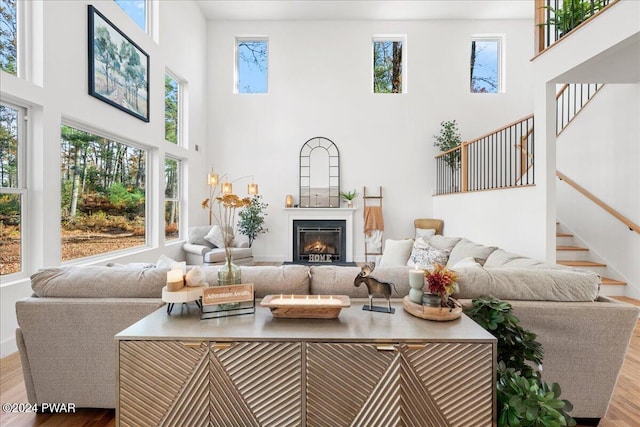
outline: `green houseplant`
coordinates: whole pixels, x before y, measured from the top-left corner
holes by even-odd
[[[238,231],[242,234],[248,236],[250,248],[258,235],[268,232],[268,229],[264,227],[265,217],[268,214],[265,212],[268,207],[267,203],[262,202],[262,195],[255,195],[250,199],[250,203],[239,212]]]
[[[553,26],[557,29],[561,37],[601,10],[604,6],[601,0],[592,1],[588,0],[564,0],[559,7],[555,8],[550,6],[544,6],[545,9],[549,10],[554,14],[543,25]]]
[[[351,192],[347,191],[348,192],[340,192],[339,194],[340,198],[347,202],[348,207],[352,207],[353,205],[353,201],[358,195],[358,194],[355,189]]]
[[[466,314],[497,338],[498,358],[497,381],[498,425],[511,427],[522,426],[548,427],[573,426],[577,423],[566,413],[574,408],[569,401],[559,399],[561,391],[560,386],[555,383],[550,386],[541,380],[539,370],[532,368],[531,363],[539,367],[543,358],[543,350],[534,333],[521,327],[518,318],[511,314],[512,306],[508,303],[492,297],[482,297],[473,300],[472,307],[466,310]]]
[[[443,152],[446,152],[460,146],[462,142],[456,120],[454,120],[441,122],[441,128],[439,134],[433,135],[434,141],[434,146],[438,148]],[[461,158],[461,150],[459,149],[444,155],[441,159],[449,166],[451,173],[451,180],[452,186],[451,190],[455,192],[457,188],[454,183],[456,182],[455,176],[457,170],[460,166]]]

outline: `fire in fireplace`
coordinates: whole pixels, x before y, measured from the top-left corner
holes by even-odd
[[[329,263],[342,262],[346,261],[346,235],[345,231],[346,227],[346,220],[293,220],[294,231],[293,258],[294,262],[307,263]]]

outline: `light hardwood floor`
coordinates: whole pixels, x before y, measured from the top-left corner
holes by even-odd
[[[606,417],[601,420],[599,427],[638,427],[640,423],[640,320],[634,331],[628,352]],[[0,426],[9,427],[43,426],[48,427],[115,427],[115,411],[104,409],[80,409],[74,414],[19,414],[0,412]],[[26,392],[22,376],[22,372],[18,353],[0,359],[0,402],[7,403],[27,402]],[[617,297],[623,301],[640,306],[640,301],[622,297]]]

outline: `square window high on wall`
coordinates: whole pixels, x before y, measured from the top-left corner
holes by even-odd
[[[243,94],[254,93],[268,93],[268,39],[264,37],[237,37],[236,42],[235,86],[235,93]]]
[[[373,93],[402,93],[406,92],[406,37],[402,36],[374,36],[372,45],[373,51]]]
[[[470,55],[470,93],[499,93],[503,92],[503,37],[499,36],[475,36],[471,38]]]
[[[147,0],[115,0],[119,7],[145,32],[149,33],[149,17]]]

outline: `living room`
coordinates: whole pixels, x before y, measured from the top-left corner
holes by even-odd
[[[28,276],[45,266],[143,262],[156,262],[162,254],[177,260],[185,259],[182,247],[188,226],[208,224],[208,211],[200,206],[209,193],[206,175],[213,170],[237,181],[235,189],[244,187],[252,178],[259,186],[263,201],[268,202],[267,233],[258,237],[252,249],[257,262],[278,263],[290,258],[288,227],[284,205],[288,193],[298,199],[300,149],[308,139],[319,136],[331,139],[340,151],[340,189],[362,191],[363,187],[384,190],[385,238],[400,239],[412,236],[414,218],[444,218],[446,235],[460,236],[542,260],[555,261],[556,193],[555,164],[569,163],[573,155],[555,148],[555,103],[551,114],[550,100],[555,101],[555,83],[583,82],[567,73],[586,62],[605,83],[614,83],[603,106],[593,101],[594,116],[606,115],[610,122],[600,134],[614,129],[621,140],[617,156],[607,156],[607,167],[619,170],[613,177],[626,183],[605,199],[637,223],[640,184],[637,171],[639,127],[632,119],[638,112],[638,79],[626,62],[616,62],[638,45],[624,45],[606,57],[607,69],[587,61],[629,37],[625,30],[634,27],[613,8],[603,30],[595,28],[596,35],[580,34],[593,50],[583,49],[585,41],[568,38],[563,44],[576,43],[569,53],[551,51],[534,60],[534,2],[456,2],[454,6],[438,2],[347,2],[339,7],[331,2],[303,6],[300,2],[217,2],[166,1],[150,2],[150,34],[139,27],[114,1],[33,2],[29,5],[30,35],[24,74],[16,76],[1,72],[2,101],[28,108],[30,124],[26,166],[28,207],[23,219],[23,250],[21,271],[1,276],[1,356],[15,353],[15,301],[32,294]],[[60,203],[60,123],[148,150],[145,245],[125,251],[63,262],[60,213]],[[435,183],[433,138],[443,121],[457,120],[463,140],[470,140],[534,112],[543,130],[536,133],[536,186],[447,196],[432,196]],[[90,4],[150,56],[148,123],[87,94],[87,23]],[[469,50],[471,38],[492,36],[502,39],[502,83],[499,93],[469,93]],[[235,93],[236,38],[268,38],[268,88],[265,94]],[[378,94],[372,91],[372,39],[389,37],[403,40],[405,49],[402,93]],[[640,300],[637,234],[604,221],[604,228],[619,236],[615,254],[627,283],[624,295]],[[179,239],[166,239],[163,206],[164,160],[167,156],[181,163]],[[168,71],[181,85],[183,106],[179,144],[165,142],[164,77]],[[353,261],[364,262],[363,199],[356,198],[353,232]],[[589,123],[582,123],[577,138],[592,133]],[[609,111],[632,118],[620,125]]]

